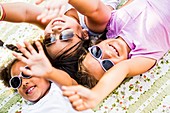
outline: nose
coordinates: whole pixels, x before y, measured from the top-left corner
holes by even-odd
[[[104,51],[102,48],[102,55],[101,59],[109,59],[111,57],[110,54],[111,56],[110,51],[104,49]]]
[[[28,85],[30,80],[25,78],[22,78],[22,81],[21,86],[25,87],[26,86]]]
[[[52,28],[51,30],[50,26],[47,26],[44,31],[45,36],[46,34],[50,34],[53,33]]]

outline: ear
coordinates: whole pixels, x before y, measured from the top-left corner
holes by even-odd
[[[85,29],[83,29],[82,32],[82,38],[85,40],[89,40],[89,38],[88,31]]]

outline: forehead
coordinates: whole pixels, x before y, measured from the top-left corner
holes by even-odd
[[[20,61],[17,61],[12,65],[11,70],[11,76],[15,76],[20,74],[20,67],[23,67],[27,64],[24,64],[24,63]]]

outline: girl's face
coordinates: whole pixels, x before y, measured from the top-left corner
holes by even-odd
[[[53,58],[54,58],[59,55],[60,55],[65,51],[69,49],[71,47],[76,44],[80,41],[82,40],[77,36],[81,37],[82,33],[82,29],[78,22],[74,18],[64,15],[61,17],[59,17],[52,20],[47,26],[45,30],[45,39],[49,39],[50,37],[50,35],[55,35],[56,40],[57,38],[56,42],[47,47],[46,46],[48,54]],[[75,35],[71,39],[67,40],[64,41],[59,39],[59,35],[62,34],[60,33],[69,29],[72,29]]]
[[[116,64],[123,60],[126,60],[128,57],[128,53],[130,52],[130,48],[129,47],[124,41],[122,38],[119,38],[115,39],[109,39],[105,40],[95,46],[98,46],[102,51],[102,55],[101,59],[104,60],[102,59],[107,59],[111,60],[114,64]],[[92,75],[98,80],[101,78],[105,71],[103,69],[101,65],[98,60],[95,59],[91,54],[92,53],[88,53],[84,60],[83,59],[83,64],[87,69],[88,72]]]
[[[28,78],[22,78],[21,76],[22,82],[19,88],[17,89],[20,95],[25,99],[30,101],[35,102],[42,98],[47,92],[50,86],[49,80],[48,82],[46,79],[38,77],[32,76],[34,77]],[[18,62],[14,63],[11,69],[11,74],[12,78],[14,76],[18,76],[20,73],[19,69],[20,67],[24,67],[26,65],[22,62],[20,61],[16,61]]]

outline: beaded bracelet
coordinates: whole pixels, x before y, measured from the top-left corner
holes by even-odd
[[[6,14],[2,5],[0,3],[0,21],[4,20],[6,16]]]

